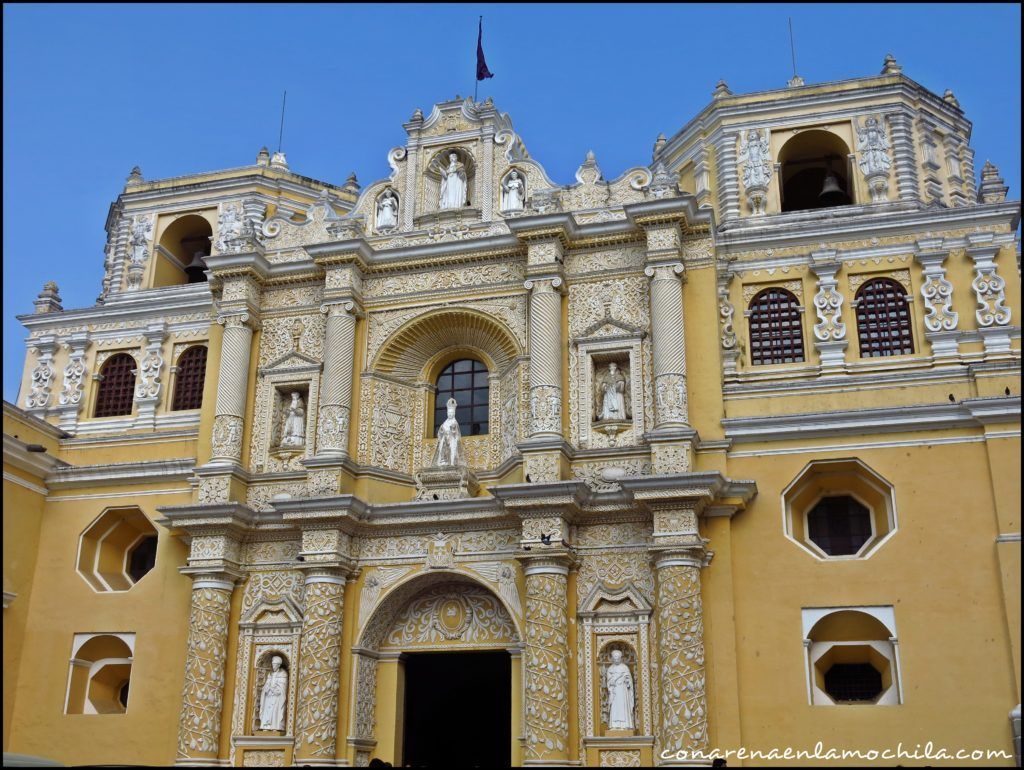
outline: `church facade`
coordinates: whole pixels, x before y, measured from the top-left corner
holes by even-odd
[[[387,153],[391,175],[370,185],[327,183],[293,173],[283,155],[261,151],[254,166],[148,182],[136,168],[110,210],[101,295],[92,307],[65,310],[51,281],[25,316],[27,355],[18,403],[4,405],[4,751],[65,762],[256,766],[454,763],[618,766],[707,764],[711,750],[905,749],[997,750],[990,762],[1012,766],[1020,755],[1020,209],[990,162],[977,184],[969,123],[951,91],[940,97],[912,81],[889,56],[880,75],[739,96],[720,83],[707,107],[670,138],[658,136],[651,161],[608,181],[589,152],[569,185],[552,180],[493,102],[455,99],[410,117],[406,144]],[[892,764],[936,764],[922,754]]]

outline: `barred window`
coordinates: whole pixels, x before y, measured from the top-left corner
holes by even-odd
[[[133,394],[136,376],[135,371],[137,367],[136,361],[130,354],[119,353],[108,358],[101,368],[94,417],[105,417],[131,414],[133,405]]]
[[[188,410],[201,408],[202,404],[207,358],[207,348],[201,344],[187,348],[179,357],[175,377],[175,386],[172,410]]]
[[[860,351],[861,357],[878,357],[909,354],[914,352],[909,306],[904,287],[896,281],[888,278],[877,278],[868,281],[858,290],[855,303]]]
[[[872,537],[871,514],[867,508],[851,497],[847,496],[823,497],[811,510],[808,515],[808,538],[829,556],[844,556],[857,554],[860,550]]]
[[[773,287],[760,291],[752,300],[749,307],[749,331],[752,365],[762,365],[803,362],[804,356],[801,316],[799,303],[793,294],[779,287]]]
[[[447,417],[447,401],[453,397],[457,403],[456,416],[462,435],[480,435],[489,433],[489,375],[486,366],[479,361],[471,359],[461,359],[450,364],[440,373],[436,384],[434,432],[441,426]]]

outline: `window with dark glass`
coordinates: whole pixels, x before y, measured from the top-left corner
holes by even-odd
[[[118,700],[122,707],[126,710],[128,703],[130,680],[123,683],[119,689],[118,694]]]
[[[759,292],[752,300],[749,307],[749,333],[752,365],[762,365],[803,362],[804,357],[801,315],[797,298],[791,293],[776,286]]]
[[[175,377],[175,387],[172,410],[201,409],[205,379],[207,356],[207,350],[205,346],[198,345],[189,348],[179,357]]]
[[[864,283],[856,294],[856,314],[861,357],[880,357],[914,353],[909,305],[904,287],[896,281],[888,278],[877,278]]]
[[[848,496],[822,498],[808,513],[808,538],[830,556],[842,556],[856,554],[872,536],[870,511],[856,500]]]
[[[137,582],[155,567],[157,542],[158,538],[155,534],[144,538],[130,550],[128,557],[128,572],[133,582]]]
[[[874,701],[881,693],[883,689],[881,673],[870,664],[866,663],[836,663],[824,675],[825,692],[836,702],[866,702]]]
[[[436,382],[434,433],[441,426],[447,417],[447,402],[452,397],[457,401],[456,418],[460,427],[461,434],[465,436],[487,434],[489,430],[489,374],[485,364],[473,359],[463,359],[450,363],[440,374]]]
[[[104,363],[100,371],[100,377],[94,417],[105,417],[131,414],[132,410],[137,365],[133,357],[125,353],[120,353],[112,356]]]

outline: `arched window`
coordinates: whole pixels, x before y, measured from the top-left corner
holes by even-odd
[[[480,435],[489,433],[489,374],[485,364],[473,359],[461,359],[446,366],[438,377],[436,385],[434,431],[435,433],[447,417],[447,401],[453,397],[458,404],[456,414],[462,435]]]
[[[178,360],[175,378],[175,386],[172,410],[188,410],[201,408],[205,379],[207,356],[207,347],[200,345],[190,347],[182,353]]]
[[[799,304],[794,295],[782,288],[774,287],[760,291],[752,300],[749,307],[749,331],[752,365],[762,365],[804,362],[803,338]]]
[[[904,287],[896,281],[888,278],[877,278],[864,283],[857,293],[855,303],[861,357],[877,357],[910,354],[914,351],[909,308]]]
[[[124,353],[119,353],[109,357],[100,370],[100,377],[94,417],[106,417],[132,414],[133,394],[136,376],[135,371],[137,367],[135,359],[131,355]]]

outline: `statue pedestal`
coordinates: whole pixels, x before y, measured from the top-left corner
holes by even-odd
[[[451,500],[475,497],[479,490],[479,485],[475,475],[467,466],[430,466],[422,469],[415,475],[416,485],[416,493],[415,500]]]
[[[601,420],[593,423],[592,430],[604,433],[609,437],[610,444],[614,446],[615,442],[616,436],[632,427],[632,420]]]
[[[609,731],[602,737],[585,737],[583,741],[585,749],[585,765],[592,767],[647,767],[655,765],[654,736],[636,736],[633,731],[622,731],[630,733],[627,737],[610,734],[618,731]],[[694,765],[701,765],[699,761]]]
[[[633,737],[636,733],[635,729],[607,729],[603,732],[605,737],[615,737],[619,738],[624,737]]]

